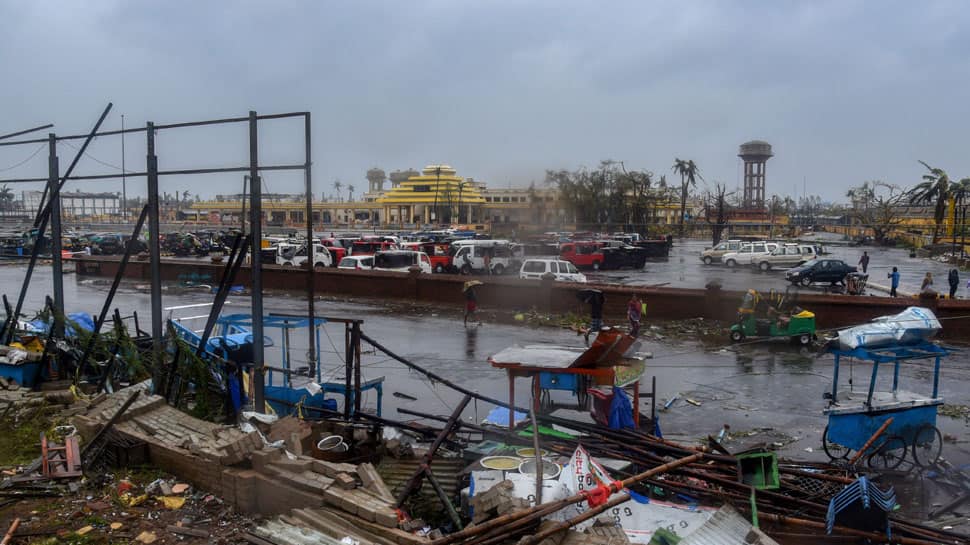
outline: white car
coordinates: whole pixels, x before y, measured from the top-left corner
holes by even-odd
[[[340,269],[350,269],[354,270],[369,269],[373,268],[374,262],[374,256],[370,255],[362,255],[360,256],[349,256],[345,257],[339,262],[338,267]]]
[[[733,268],[739,265],[750,265],[758,263],[758,258],[768,255],[779,247],[778,243],[768,242],[756,242],[742,244],[741,248],[735,252],[730,252],[723,255],[722,260],[727,267]]]
[[[743,244],[741,240],[735,240],[731,239],[720,243],[715,247],[706,249],[702,252],[700,257],[705,265],[710,265],[713,263],[717,263],[722,261],[722,256],[728,253],[735,252],[740,249],[741,245]]]
[[[567,261],[552,259],[528,259],[523,262],[520,271],[520,278],[525,279],[540,279],[545,273],[552,273],[557,281],[562,281],[582,283],[587,283],[587,278],[573,264]]]
[[[404,250],[381,251],[374,254],[373,270],[403,272],[408,272],[412,266],[418,266],[421,273],[432,274],[432,268],[429,256],[424,252]]]
[[[816,257],[814,248],[809,245],[786,244],[772,251],[769,255],[756,258],[755,264],[763,271],[767,271],[776,268],[789,268],[796,267]]]
[[[276,264],[288,267],[298,267],[303,266],[307,259],[307,244],[278,243],[277,250]],[[332,258],[330,252],[321,244],[313,244],[313,267],[318,268],[329,267],[332,263]]]

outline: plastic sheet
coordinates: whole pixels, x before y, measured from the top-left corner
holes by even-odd
[[[875,348],[897,344],[911,344],[930,339],[943,327],[940,322],[932,311],[927,308],[913,306],[897,314],[875,318],[872,322],[840,331],[838,337],[840,348],[844,350],[851,350],[861,347]]]

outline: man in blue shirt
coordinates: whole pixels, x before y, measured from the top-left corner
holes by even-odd
[[[893,267],[892,272],[888,276],[891,280],[891,286],[890,297],[897,297],[897,290],[899,283],[900,278],[900,274],[897,267]]]

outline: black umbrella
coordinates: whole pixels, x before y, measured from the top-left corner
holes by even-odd
[[[582,289],[577,292],[577,299],[584,303],[591,303],[597,299],[602,300],[603,294],[601,290],[595,289]]]

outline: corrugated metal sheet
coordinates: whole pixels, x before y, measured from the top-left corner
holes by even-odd
[[[385,456],[377,467],[379,473],[393,494],[397,494],[419,466],[422,459],[395,459],[389,456]],[[430,466],[435,476],[450,497],[457,497],[462,479],[462,472],[468,464],[464,460],[458,459],[439,458],[434,460]],[[426,494],[435,496],[429,485],[422,488],[422,495]]]
[[[680,541],[678,545],[778,545],[778,543],[763,533],[753,528],[752,524],[731,507],[726,505],[720,509],[702,526]]]

